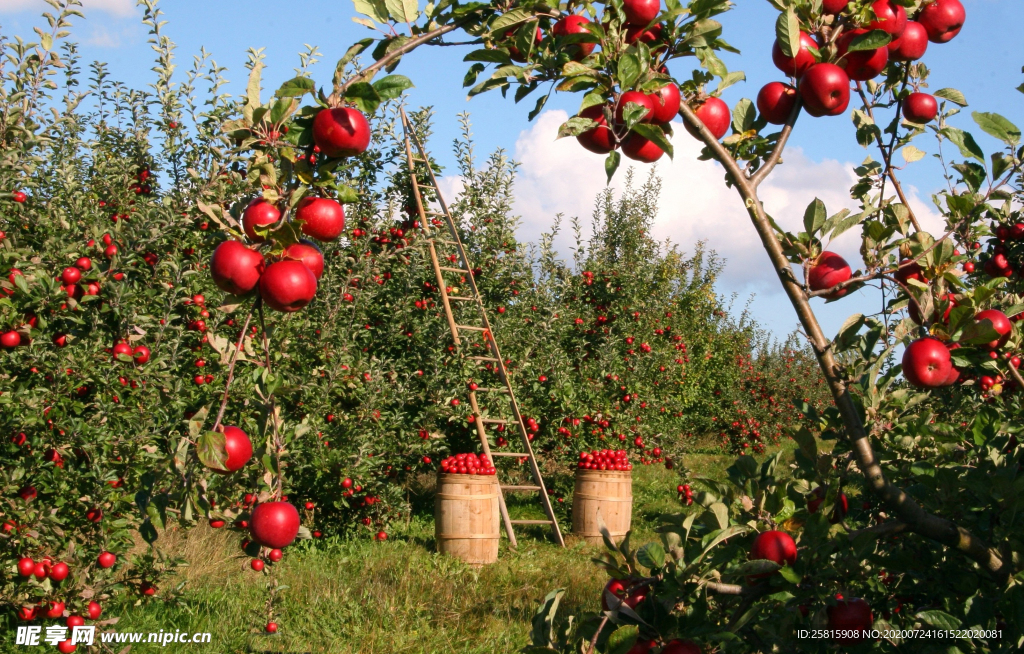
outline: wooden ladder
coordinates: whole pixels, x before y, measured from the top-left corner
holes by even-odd
[[[550,525],[556,542],[564,548],[565,543],[541,474],[516,397],[473,275],[471,266],[453,218],[442,196],[424,148],[414,131],[403,107],[401,115],[405,136],[405,146],[412,189],[421,226],[426,237],[426,246],[435,275],[444,310],[456,350],[462,352],[460,332],[480,333],[489,347],[491,356],[469,356],[479,365],[492,364],[504,387],[469,390],[468,395],[476,429],[484,454],[496,465],[495,457],[517,457],[528,461],[535,485],[502,485],[499,480],[499,506],[504,526],[512,548],[518,546],[513,527],[517,525]],[[538,492],[547,520],[511,520],[504,498],[505,492]],[[486,425],[508,425],[519,432],[523,452],[491,452]],[[499,420],[482,415],[477,393],[507,395],[513,419]],[[480,325],[458,325],[452,309],[452,301],[474,305],[479,315]],[[446,284],[445,273],[462,275],[470,287],[469,295],[457,296],[449,295],[447,289],[455,284]],[[454,249],[461,267],[441,266],[438,249],[448,251]],[[421,195],[421,188],[430,189],[436,196],[441,212],[428,210]],[[440,229],[436,229],[431,219],[443,219],[448,229],[449,239],[439,238]],[[426,174],[430,183],[425,183],[417,178]]]

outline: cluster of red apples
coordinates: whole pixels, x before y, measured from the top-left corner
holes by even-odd
[[[482,453],[478,455],[471,453],[461,453],[443,459],[440,464],[442,473],[450,474],[486,475],[491,476],[496,474],[496,470],[487,455]]]
[[[632,465],[628,460],[628,456],[626,450],[616,450],[602,449],[589,452],[580,452],[579,458],[578,469],[606,471],[628,471],[632,470]]]
[[[866,81],[880,75],[889,61],[913,61],[923,57],[929,42],[946,43],[958,34],[964,24],[965,12],[960,0],[935,0],[921,8],[915,20],[909,20],[905,8],[893,0],[878,0],[871,5],[876,19],[864,26],[846,25],[834,44],[817,41],[805,32],[800,32],[798,49],[793,57],[787,57],[778,41],[773,45],[772,60],[782,72],[799,81],[797,86],[782,82],[770,82],[759,91],[756,103],[759,112],[767,122],[779,125],[786,123],[796,104],[798,92],[806,112],[815,117],[841,115],[849,105],[851,80]],[[606,154],[621,146],[623,154],[632,159],[650,163],[658,160],[664,153],[658,145],[635,132],[620,136],[624,110],[631,102],[646,109],[641,123],[661,124],[670,122],[680,110],[680,88],[670,81],[652,94],[629,89],[609,103],[587,107],[578,116],[598,123],[595,127],[576,136],[579,143],[590,152]],[[623,5],[627,18],[627,42],[656,42],[664,31],[660,23],[646,28],[661,12],[659,0],[624,0]],[[728,132],[732,117],[728,105],[718,97],[701,94],[689,100],[696,115],[717,140]],[[939,105],[933,96],[915,90],[903,99],[902,110],[905,119],[916,124],[927,123],[937,115]],[[887,45],[871,50],[849,50],[853,40],[879,29],[891,37]],[[587,32],[584,25],[590,21],[583,16],[571,15],[558,20],[552,31],[556,36]],[[847,7],[850,0],[822,0],[823,13],[838,17]],[[591,54],[595,44],[579,44],[579,58]],[[831,62],[821,60],[825,52],[835,52]],[[697,138],[698,132],[684,121],[687,131]]]
[[[264,303],[272,309],[283,312],[299,311],[314,299],[324,268],[324,259],[321,251],[313,242],[303,239],[290,243],[280,238],[276,249],[271,249],[267,258],[259,249],[270,229],[281,221],[282,213],[278,205],[257,197],[249,203],[242,215],[242,226],[246,236],[256,247],[234,240],[225,241],[216,248],[211,263],[211,274],[217,286],[226,292],[244,296],[257,288]],[[313,122],[314,146],[308,160],[315,165],[318,155],[330,158],[350,157],[363,152],[369,147],[370,130],[368,121],[362,113],[350,106],[320,110]],[[301,225],[302,234],[327,243],[335,240],[344,232],[345,220],[343,206],[332,198],[305,196],[295,206],[292,219]]]

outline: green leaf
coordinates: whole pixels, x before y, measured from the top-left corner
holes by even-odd
[[[902,157],[906,163],[912,163],[921,159],[927,154],[912,145],[907,145],[900,150]]]
[[[383,0],[353,0],[355,11],[360,14],[367,16],[378,23],[387,23],[388,13],[387,7]]]
[[[644,567],[651,569],[661,568],[665,563],[665,558],[666,554],[662,545],[657,542],[652,542],[646,544],[639,549],[637,553],[637,562]]]
[[[628,102],[622,108],[622,114],[623,122],[627,130],[632,131],[650,111],[648,108],[638,103]]]
[[[732,125],[733,129],[736,133],[741,134],[751,129],[756,118],[756,109],[753,102],[750,99],[744,98],[737,102],[732,111]]]
[[[605,164],[605,168],[608,184],[611,181],[621,161],[621,154],[617,151],[613,151],[606,156]]]
[[[957,630],[961,626],[959,620],[950,614],[937,610],[929,610],[919,612],[913,617],[937,629],[952,630]]]
[[[608,639],[607,646],[605,651],[609,654],[626,654],[635,644],[639,635],[639,628],[635,625],[626,625],[619,628],[612,632]]]
[[[275,97],[279,98],[283,98],[287,97],[292,98],[301,97],[308,93],[313,93],[315,86],[314,81],[307,77],[296,77],[282,84],[280,88],[275,93]]]
[[[364,38],[349,47],[345,54],[338,62],[336,66],[336,70],[343,70],[345,66],[374,43],[374,40],[370,38]]]
[[[512,63],[511,59],[507,52],[496,49],[480,49],[471,52],[466,55],[463,60],[467,62],[474,61],[503,64],[501,65],[507,65]]]
[[[531,11],[523,8],[515,8],[498,17],[490,26],[491,33],[500,32],[507,28],[524,22],[533,18],[535,14]]]
[[[572,136],[577,136],[598,126],[598,123],[592,119],[579,117],[578,116],[569,119],[559,127],[557,138],[562,138]]]
[[[196,448],[197,455],[201,463],[205,466],[212,469],[225,471],[227,470],[226,463],[228,456],[226,450],[225,437],[222,432],[206,431],[199,437]]]
[[[801,581],[801,575],[792,568],[787,565],[780,568],[779,573],[785,580],[791,583],[796,584]]]
[[[800,27],[798,18],[793,7],[789,6],[784,12],[780,14],[776,22],[776,35],[780,48],[785,56],[791,58],[795,57],[800,48]]]
[[[390,15],[396,22],[411,23],[415,22],[419,15],[418,3],[417,0],[385,0],[385,4]]]
[[[660,148],[672,159],[674,153],[673,146],[660,127],[653,125],[641,123],[635,126],[633,131],[645,138],[654,142]]]
[[[374,114],[380,103],[381,99],[373,85],[367,82],[356,82],[348,87],[345,92],[345,98],[351,101],[363,112],[369,114]]]
[[[891,40],[891,35],[882,30],[876,29],[865,34],[859,35],[852,39],[847,48],[847,52],[865,51],[876,50],[887,45]]]
[[[963,156],[973,158],[984,164],[984,153],[975,141],[970,133],[964,131],[953,127],[945,127],[940,130],[940,134],[948,139],[957,146]]]
[[[1019,141],[1021,136],[1021,132],[1019,128],[1011,122],[999,114],[995,113],[979,112],[972,112],[972,117],[981,129],[990,135],[1012,146],[1016,145]]]
[[[739,576],[744,576],[758,574],[763,574],[772,573],[780,569],[782,566],[774,561],[766,559],[759,559],[757,560],[747,561],[741,564],[732,574]]]
[[[804,214],[803,221],[805,229],[809,235],[813,236],[823,225],[827,217],[827,213],[825,205],[819,198],[815,198],[807,207]]]
[[[627,53],[620,58],[618,65],[617,77],[621,87],[624,89],[632,89],[642,72],[642,67],[639,58],[635,55],[631,53]]]
[[[395,99],[399,97],[407,90],[414,87],[412,82],[409,78],[402,75],[389,75],[376,81],[372,85],[381,101],[385,101]]]
[[[746,79],[745,73],[741,71],[734,71],[723,76],[717,87],[716,93],[719,93],[725,89],[741,81],[745,81]]]
[[[968,104],[963,93],[956,89],[950,88],[943,88],[932,94],[936,97],[944,99],[965,108]]]
[[[801,425],[799,428],[791,432],[791,436],[797,443],[801,451],[806,458],[813,463],[817,460],[817,456],[816,441],[814,437],[806,427]]]

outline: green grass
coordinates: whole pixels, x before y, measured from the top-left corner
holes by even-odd
[[[432,516],[421,512],[395,529],[387,542],[324,540],[289,548],[283,561],[274,567],[273,578],[282,585],[273,606],[273,620],[281,626],[276,636],[261,633],[268,618],[268,576],[250,571],[247,558],[238,548],[239,535],[200,527],[185,534],[167,533],[165,547],[190,563],[177,577],[164,583],[160,598],[109,609],[105,615],[118,617],[117,631],[157,632],[162,629],[212,633],[210,645],[169,645],[170,651],[207,652],[455,653],[474,654],[512,653],[528,643],[531,618],[539,600],[553,588],[567,588],[560,613],[567,615],[596,609],[605,577],[589,559],[600,550],[569,537],[566,550],[555,546],[547,530],[519,531],[519,549],[511,550],[503,538],[498,563],[477,570],[434,552]],[[660,513],[680,510],[673,488],[682,480],[678,470],[640,466],[634,470],[634,544],[654,538],[654,519]],[[690,455],[682,462],[692,475],[723,478],[732,456]],[[510,503],[510,513],[520,517],[539,514],[539,508],[523,500]],[[133,646],[131,652],[169,650],[146,644]],[[178,599],[168,599],[170,588],[179,586]]]

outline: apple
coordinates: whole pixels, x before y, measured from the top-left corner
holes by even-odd
[[[851,632],[871,629],[873,622],[873,615],[869,605],[864,600],[857,598],[842,601],[835,605],[827,608],[828,624],[828,629]],[[858,636],[834,639],[839,644],[854,644],[862,641],[864,637]]]
[[[732,119],[728,105],[718,97],[709,97],[694,109],[694,112],[716,139],[721,139],[727,132]],[[699,131],[684,119],[683,125],[692,136],[699,139]]]
[[[322,109],[316,116],[313,122],[313,139],[322,154],[328,157],[350,157],[366,151],[369,146],[371,135],[369,123],[362,113],[352,107],[339,107],[330,109]]]
[[[965,21],[965,9],[959,0],[936,0],[924,6],[917,18],[928,34],[928,39],[935,43],[946,43],[956,36],[960,31]]]
[[[504,36],[507,39],[513,39],[507,46],[509,50],[510,58],[514,61],[525,63],[527,60],[526,56],[514,45],[514,38],[517,29],[513,28],[505,31]],[[540,44],[543,39],[543,32],[538,25],[535,32],[535,44]]]
[[[975,321],[980,322],[986,320],[990,321],[991,325],[999,335],[1000,337],[981,346],[993,352],[994,351],[1004,346],[1009,339],[1012,331],[1012,325],[1010,321],[1004,313],[995,309],[989,309],[979,312],[975,317]]]
[[[909,280],[913,279],[917,281],[924,282],[925,280],[921,266],[914,261],[909,259],[904,259],[899,262],[898,270],[893,274],[894,278],[905,286]]]
[[[12,199],[17,203],[23,203],[27,201],[27,194],[21,191],[17,191],[12,194]]]
[[[39,612],[39,608],[35,606],[22,606],[18,612],[18,619],[24,621],[31,621],[37,619]]]
[[[146,581],[143,581],[140,586],[139,591],[145,596],[151,596],[156,595],[157,587],[150,582]]]
[[[841,492],[838,497],[829,521],[833,524],[840,522],[844,518],[848,511],[848,498]],[[818,486],[811,494],[806,505],[810,513],[816,513],[823,503],[827,492],[825,486]]]
[[[303,240],[286,247],[284,253],[285,257],[291,259],[301,261],[313,274],[318,281],[321,279],[324,269],[324,260],[322,252],[315,244],[307,240]]]
[[[276,563],[280,561],[283,557],[283,553],[281,549],[277,549],[275,548],[270,551],[268,555],[269,560]]]
[[[646,44],[650,44],[660,40],[663,34],[663,29],[661,24],[656,24],[646,30],[644,26],[634,25],[627,25],[626,34],[626,43],[633,44],[639,41]]]
[[[270,264],[259,279],[259,292],[264,301],[269,307],[278,311],[287,312],[298,311],[312,301],[317,291],[317,281],[315,275],[300,261],[284,260]]]
[[[92,266],[90,257],[81,257],[77,259],[74,265],[82,271],[86,271],[90,270]]]
[[[912,92],[904,101],[902,112],[905,119],[913,123],[922,124],[929,122],[935,118],[938,112],[938,104],[934,96],[926,93],[916,92]]]
[[[772,530],[760,533],[755,539],[749,554],[750,560],[758,560],[765,559],[773,561],[781,565],[792,565],[797,560],[797,549],[794,541],[786,532]],[[771,572],[758,575],[750,575],[756,578],[769,576]]]
[[[98,556],[97,560],[98,564],[101,568],[108,569],[114,566],[116,562],[117,558],[114,554],[110,552],[104,551]]]
[[[652,123],[667,123],[672,121],[679,111],[681,98],[679,89],[677,85],[670,82],[655,92],[647,96],[652,100],[653,108],[653,112],[650,116]]]
[[[576,136],[577,140],[586,150],[599,154],[607,154],[617,147],[612,130],[608,126],[603,105],[596,105],[587,108],[580,112],[579,117],[588,118],[596,122],[597,126]]]
[[[642,106],[647,111],[639,122],[644,123],[652,123],[655,110],[655,100],[646,94],[636,91],[627,91],[620,95],[615,112],[615,118],[618,123],[624,122],[623,114],[629,103],[634,103]]]
[[[46,605],[45,611],[45,615],[47,618],[54,619],[62,617],[65,610],[65,605],[63,602],[55,601],[51,601]]]
[[[805,107],[809,114],[816,117],[825,116],[834,116],[842,114],[849,105],[850,95],[850,79],[845,70],[832,63],[821,63],[811,66],[801,79],[799,89]]]
[[[811,290],[816,291],[825,290],[847,281],[852,277],[851,269],[848,263],[836,253],[824,251],[815,261],[810,268],[808,274],[808,283]],[[840,298],[847,294],[849,288],[843,288],[824,296],[830,300]]]
[[[69,574],[69,568],[66,563],[60,562],[54,564],[49,573],[49,577],[52,581],[59,582],[63,581]]]
[[[74,615],[70,615],[66,621],[66,625],[68,628],[72,628],[76,626],[84,626],[85,620],[82,616]]]
[[[36,499],[37,495],[37,489],[33,486],[29,485],[29,486],[22,487],[19,491],[19,497],[26,502],[31,501]]]
[[[887,45],[890,52],[890,59],[897,61],[911,61],[919,59],[925,54],[928,44],[928,35],[923,25],[915,21],[908,21],[901,37]]]
[[[818,49],[818,45],[810,35],[801,31],[799,38],[799,49],[794,57],[788,57],[784,54],[778,39],[774,42],[771,55],[773,62],[777,68],[787,75],[793,77],[799,77],[817,62],[811,49]]]
[[[624,143],[622,148],[623,154],[631,159],[647,163],[652,163],[660,159],[664,152],[656,143],[645,138],[634,132],[631,132]]]
[[[797,90],[792,86],[778,81],[768,83],[759,91],[756,101],[757,110],[763,118],[771,124],[782,125],[786,123],[797,100]]]
[[[102,613],[102,608],[100,604],[94,601],[90,601],[87,608],[87,613],[90,619],[95,620],[99,618]]]
[[[960,379],[961,371],[954,363],[951,367],[951,371],[950,374],[943,383],[943,386],[950,386],[956,383]],[[947,347],[952,355],[952,351],[961,347],[959,343],[947,343]]]
[[[26,557],[19,559],[17,567],[19,575],[23,577],[30,577],[33,573],[35,566],[35,561],[29,557]]]
[[[849,3],[849,0],[822,0],[822,11],[826,14],[837,14],[843,11]]]
[[[239,241],[229,240],[218,245],[213,254],[210,264],[211,275],[215,284],[223,291],[237,295],[243,295],[253,290],[259,281],[264,269],[264,259],[261,254],[251,249]]]
[[[584,26],[590,23],[590,20],[583,16],[577,15],[569,15],[563,17],[556,22],[552,28],[552,34],[557,37],[562,37],[574,34],[588,34],[591,32]],[[578,60],[590,55],[596,47],[596,43],[579,43],[569,47],[575,50],[575,54],[574,59]]]
[[[661,654],[702,654],[702,649],[694,642],[690,640],[680,640],[676,639],[668,642],[661,651]]]
[[[872,79],[880,74],[888,62],[889,51],[887,47],[881,47],[874,50],[863,50],[848,52],[848,48],[854,38],[870,33],[871,29],[859,28],[842,34],[837,41],[838,53],[840,57],[840,66],[844,69],[851,80],[865,81]]]
[[[262,242],[266,240],[255,232],[255,228],[275,224],[280,220],[281,216],[280,212],[275,205],[262,198],[254,198],[247,206],[243,213],[242,220],[242,224],[245,234],[252,240],[256,242]]]
[[[335,241],[344,230],[345,220],[343,207],[336,201],[332,199],[307,196],[301,199],[296,208],[295,219],[302,222],[302,232],[306,235],[321,241]]]
[[[86,511],[86,519],[94,523],[98,523],[102,521],[104,515],[102,509],[98,507],[93,507]]]
[[[265,631],[268,633],[276,633],[278,630],[278,625],[273,622],[268,622],[265,627]]]
[[[648,654],[652,648],[656,647],[658,641],[652,640],[638,639],[635,643],[625,654]]]
[[[647,592],[647,587],[639,587],[627,592],[627,588],[632,585],[635,580],[631,579],[617,579],[613,578],[607,583],[602,592],[602,609],[606,611],[611,610],[613,607],[609,605],[607,594],[610,593],[620,599],[629,608],[634,609],[646,598]]]
[[[141,365],[147,363],[151,356],[151,351],[147,346],[139,345],[134,348],[132,352],[133,359],[137,365]]]
[[[21,337],[18,332],[14,330],[3,333],[0,337],[0,346],[9,349],[13,349],[20,345],[21,341]]]
[[[937,388],[945,385],[946,380],[951,376],[952,366],[949,349],[939,340],[930,336],[916,340],[905,349],[902,361],[904,378],[913,386],[917,388]]]
[[[250,563],[250,567],[255,571],[259,572],[263,570],[265,566],[265,562],[262,560],[257,558],[253,558]]]
[[[228,474],[237,471],[246,465],[252,456],[253,450],[251,442],[249,438],[242,429],[234,426],[223,426],[221,430],[225,438],[225,449],[227,456],[225,463],[226,470],[212,469],[218,474]]]
[[[60,642],[57,646],[58,651],[62,654],[71,654],[77,650],[77,645],[73,644],[72,639],[67,639]]]
[[[267,547],[279,549],[290,545],[294,540],[299,530],[300,520],[298,512],[292,504],[282,501],[260,503],[251,514],[250,534],[253,540]]]
[[[76,284],[81,278],[81,270],[75,267],[67,267],[62,271],[60,279],[65,284]]]
[[[637,26],[645,26],[651,23],[659,14],[661,9],[660,0],[623,0],[623,7],[626,17],[628,23]]]
[[[894,40],[903,34],[908,21],[904,7],[891,0],[877,0],[870,6],[877,18],[869,24],[868,29],[873,30],[877,29],[884,31],[892,36]]]

